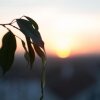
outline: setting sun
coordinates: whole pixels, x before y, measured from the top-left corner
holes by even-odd
[[[70,56],[70,50],[66,49],[66,47],[64,48],[58,48],[56,52],[57,56],[61,58],[65,58]]]
[[[55,52],[58,57],[63,58],[69,57],[71,53],[71,45],[69,41],[66,37],[61,37],[55,40]]]

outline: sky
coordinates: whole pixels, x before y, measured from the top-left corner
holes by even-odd
[[[96,53],[100,53],[100,0],[0,0],[0,23],[6,23],[12,20],[13,19],[21,17],[22,15],[26,15],[31,17],[32,18],[37,22],[39,26],[39,30],[45,43],[45,47],[48,55],[57,55],[60,57],[65,55],[66,56],[73,55],[86,54],[90,53],[94,54]],[[18,46],[19,51],[22,51],[21,44],[18,40],[19,45]],[[21,37],[23,38],[22,34]],[[2,31],[4,31],[3,28]]]

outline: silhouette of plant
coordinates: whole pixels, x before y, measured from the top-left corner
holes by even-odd
[[[44,43],[40,34],[38,24],[31,18],[27,16],[22,16],[21,18],[15,19],[10,22],[11,23],[4,24],[0,24],[2,26],[8,30],[8,32],[3,36],[2,41],[2,47],[0,49],[0,67],[1,67],[3,71],[3,75],[8,71],[9,71],[13,63],[14,59],[14,57],[17,45],[16,38],[19,38],[20,39],[22,43],[22,47],[24,48],[25,52],[24,56],[26,60],[30,66],[31,69],[35,59],[35,51],[39,57],[40,57],[42,61],[41,76],[41,95],[40,100],[43,100],[44,96],[44,89],[45,73],[45,69],[46,59],[46,55],[44,45]],[[11,29],[6,26],[10,26],[16,29],[25,35],[26,41],[26,42],[20,38],[21,37],[15,35],[11,30]],[[18,26],[13,25],[13,23],[17,23]]]

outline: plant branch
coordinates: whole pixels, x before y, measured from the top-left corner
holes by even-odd
[[[5,25],[1,25],[8,30],[10,29],[5,26]]]
[[[12,23],[9,23],[10,25],[14,23],[14,20],[16,23],[16,19],[14,19],[10,22]]]
[[[19,28],[11,24],[12,22],[13,24],[13,20],[11,23],[5,24],[0,24],[2,26],[9,30],[6,26],[7,25],[11,26],[15,28],[20,31],[21,31]]]
[[[10,26],[11,26],[15,28],[20,31],[21,31],[19,28],[11,24]]]
[[[10,25],[9,23],[5,24],[0,24],[1,26]]]
[[[12,25],[15,21],[16,23],[16,19],[13,19],[10,23],[2,24],[0,24],[0,25],[4,26],[2,25]],[[25,16],[23,14],[23,16],[18,19],[20,19]]]

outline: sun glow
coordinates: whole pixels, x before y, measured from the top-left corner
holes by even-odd
[[[56,42],[55,46],[56,44],[55,48],[55,52],[58,57],[63,58],[69,57],[71,53],[71,45],[68,39],[66,39],[63,37],[64,38],[60,37],[60,39],[56,40],[55,44]]]
[[[64,48],[60,48],[56,50],[56,52],[57,56],[61,58],[65,58],[70,56],[70,50],[65,47]]]

